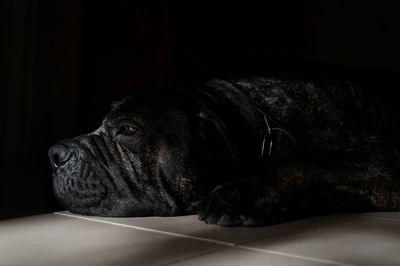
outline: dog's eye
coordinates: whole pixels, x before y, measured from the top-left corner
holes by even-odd
[[[135,134],[137,130],[138,129],[132,126],[129,126],[125,125],[127,126],[122,126],[120,130],[120,133],[124,135],[131,136]]]

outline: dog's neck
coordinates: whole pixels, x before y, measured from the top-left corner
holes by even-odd
[[[254,87],[253,82],[248,82],[248,80],[235,80],[231,81],[219,80],[213,80],[207,83],[205,87],[200,90],[200,94],[210,102],[211,108],[218,116],[222,118],[229,130],[235,132],[243,132],[234,137],[239,146],[246,146],[243,148],[248,150],[247,154],[254,154],[252,160],[257,161],[272,161],[276,158],[282,157],[282,154],[286,154],[285,150],[290,150],[285,146],[292,146],[295,141],[295,137],[278,122],[276,117],[284,119],[281,114],[284,113],[280,108],[279,104],[275,102],[277,98],[273,91],[269,90],[267,80],[260,78],[260,87]],[[275,79],[270,82],[275,82]]]

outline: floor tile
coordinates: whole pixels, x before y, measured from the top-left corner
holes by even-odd
[[[0,265],[15,265],[20,266],[27,265],[31,266],[36,265],[44,266],[51,265],[162,265],[176,261],[179,261],[223,248],[221,245],[155,233],[88,221],[51,214],[1,221],[0,226]]]
[[[374,265],[400,265],[400,223],[397,221],[373,219],[359,215],[332,215],[330,216],[318,217],[308,221],[307,226],[289,228],[284,234],[279,234],[260,240],[247,243],[242,246],[297,255],[322,259],[363,266]]]
[[[52,214],[0,221],[0,265],[165,265],[337,265],[400,265],[400,224],[399,213],[367,213],[356,215],[333,215],[306,219],[277,225],[255,228],[247,228],[239,227],[231,228],[209,225],[197,220],[197,216],[129,218],[105,218],[77,216],[64,212],[56,215]]]
[[[249,251],[235,248],[229,248],[223,250],[200,256],[196,257],[186,260],[175,263],[169,264],[167,265],[180,266],[211,266],[209,265],[218,266],[245,266],[243,265],[260,266],[271,265],[278,266],[325,266],[330,264],[317,262],[316,261],[304,260],[293,258],[258,252]]]
[[[196,215],[192,215],[188,216],[166,217],[146,217],[122,218],[90,217],[100,221],[104,221],[146,228],[178,234],[191,236],[196,238],[227,242],[233,244],[238,244],[276,235],[284,234],[289,228],[307,226],[308,222],[299,221],[293,224],[289,223],[272,226],[260,227],[224,227],[213,225],[206,225],[203,221],[199,221]],[[59,214],[75,215],[68,212],[62,212]],[[84,218],[88,216],[80,216]]]

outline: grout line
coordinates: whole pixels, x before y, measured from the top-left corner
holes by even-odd
[[[96,219],[88,217],[86,217],[75,215],[67,214],[58,212],[54,212],[54,214],[68,217],[81,219],[86,220],[93,222],[97,222],[102,223],[119,226],[129,228],[145,231],[163,234],[173,236],[203,241],[218,244],[233,247],[237,245],[234,243],[222,241],[214,240],[206,238],[199,237],[186,235],[182,234],[169,232],[153,229],[136,226],[123,224],[114,222]]]
[[[96,222],[128,228],[136,229],[138,230],[156,233],[178,237],[207,242],[222,245],[231,247],[245,250],[265,253],[280,256],[293,258],[321,263],[326,264],[338,266],[354,266],[356,265],[334,261],[304,256],[298,255],[282,252],[264,249],[255,248],[224,241],[214,240],[206,238],[186,235],[182,234],[169,232],[153,229],[147,228],[131,225],[124,224],[108,221],[87,217],[77,215],[58,212],[54,212],[53,214],[73,218],[85,220],[92,222]]]
[[[353,264],[351,264],[334,261],[322,259],[311,257],[299,255],[283,252],[276,251],[251,247],[241,245],[237,245],[238,248],[251,251],[260,252],[269,254],[276,255],[293,258],[311,261],[326,264],[338,266],[356,266]]]
[[[400,222],[400,219],[392,218],[380,217],[368,215],[359,214],[360,217],[364,217],[377,220],[389,221]]]
[[[165,266],[176,265],[177,263],[181,263],[187,261],[201,257],[208,256],[208,255],[216,253],[222,251],[230,249],[228,248],[223,247],[213,250],[211,250],[201,253],[191,256],[190,256],[183,258],[178,259],[168,262],[164,263],[166,264],[162,264],[159,266]]]

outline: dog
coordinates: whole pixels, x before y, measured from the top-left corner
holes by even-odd
[[[147,91],[113,104],[110,112],[96,131],[70,140],[64,140],[50,148],[49,156],[53,170],[53,186],[56,197],[66,209],[76,214],[101,216],[166,216],[196,214],[206,223],[227,226],[258,226],[312,215],[336,212],[400,211],[398,120],[396,113],[374,94],[379,90],[366,90],[354,82],[324,76],[319,78],[293,77],[284,74],[277,76],[242,78],[226,80],[214,79],[195,89],[164,89]]]

